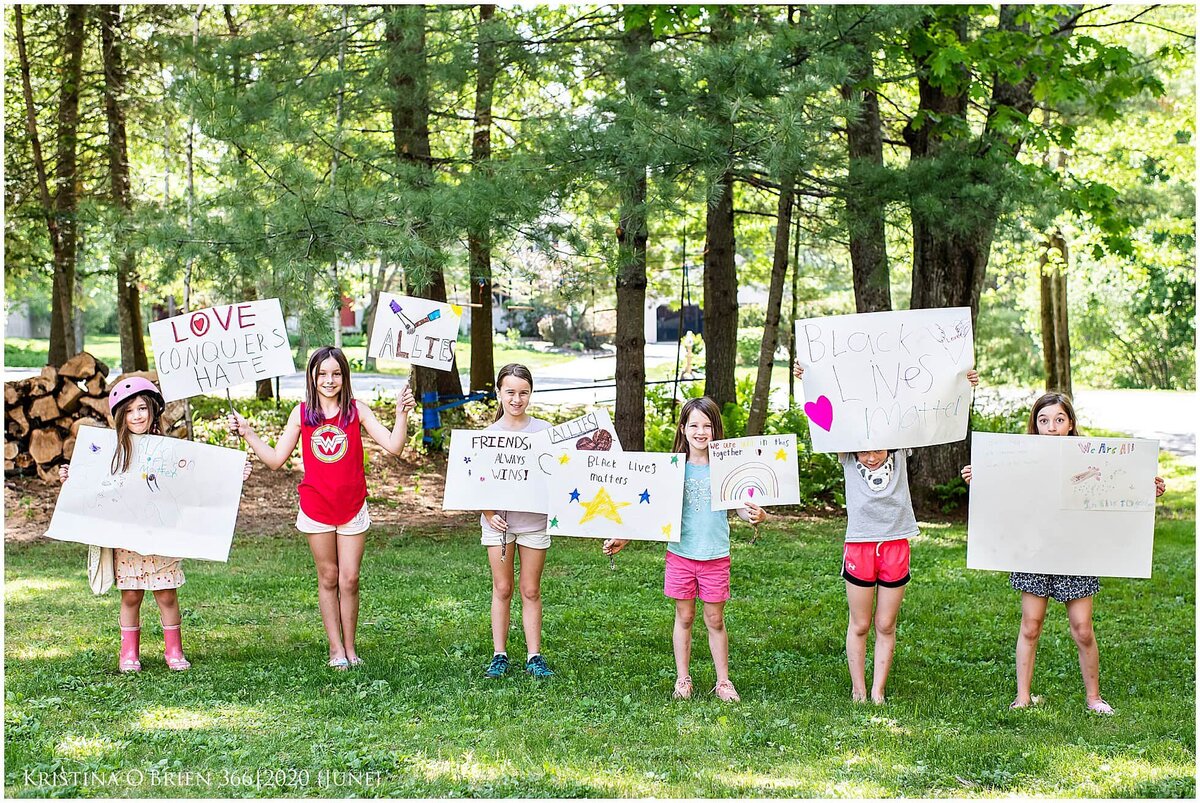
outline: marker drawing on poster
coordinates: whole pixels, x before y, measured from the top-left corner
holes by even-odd
[[[223,390],[237,385],[296,373],[279,299],[267,299],[201,309],[151,323],[148,327],[160,386],[164,399],[170,401]]]
[[[797,359],[804,368],[803,386],[814,452],[835,452],[918,447],[961,440],[966,436],[972,393],[966,374],[974,364],[970,308],[963,307],[869,313],[808,319],[795,322]]]
[[[368,346],[368,356],[379,359],[400,361],[449,372],[453,365],[462,310],[460,306],[421,298],[382,293],[379,297]]]
[[[535,445],[534,434],[496,430],[452,430],[451,435],[442,508],[446,510],[500,510],[545,513],[547,508],[546,474],[539,466],[538,459],[542,451]]]
[[[684,455],[677,453],[617,452],[604,453],[562,450],[550,457],[553,468],[548,483],[549,500],[547,532],[552,536],[570,536],[675,542],[679,540],[683,501]]]
[[[972,479],[969,498],[967,566],[973,569],[1095,576],[1150,577],[1152,563],[1154,526],[1154,480],[1157,470],[1158,442],[1150,440],[1083,437],[1055,437],[974,432],[972,436]]]
[[[70,466],[70,479],[63,485],[46,536],[59,540],[128,549],[145,554],[227,561],[240,502],[245,452],[156,435],[133,436],[134,446],[129,470],[115,475],[110,472],[116,445],[115,430],[81,426]]]
[[[552,449],[567,448],[588,451],[623,451],[610,416],[605,408],[597,408],[580,416],[537,433],[533,436],[538,446],[548,452]]]
[[[709,442],[710,475],[712,486],[712,510],[727,510],[741,507],[746,501],[761,506],[799,504],[801,500],[798,469],[797,438],[795,434],[746,437]]]

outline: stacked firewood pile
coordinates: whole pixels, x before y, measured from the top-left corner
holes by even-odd
[[[6,475],[35,473],[47,482],[58,482],[58,465],[69,461],[74,451],[77,434],[81,426],[110,427],[107,391],[114,383],[130,376],[143,376],[157,382],[157,372],[129,372],[108,383],[109,367],[86,351],[72,357],[60,367],[45,366],[39,376],[5,384],[5,424],[4,469]],[[185,437],[184,402],[178,401],[167,405],[163,423],[167,435]]]

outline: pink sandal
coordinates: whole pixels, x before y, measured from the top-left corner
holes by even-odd
[[[1102,698],[1088,703],[1086,708],[1090,711],[1103,716],[1110,716],[1115,714],[1114,709],[1106,702]]]
[[[727,679],[717,682],[712,691],[714,695],[724,702],[736,702],[740,701],[740,697],[731,681]]]
[[[672,698],[678,700],[686,700],[691,698],[693,689],[692,679],[688,676],[684,676],[677,679],[675,683]]]

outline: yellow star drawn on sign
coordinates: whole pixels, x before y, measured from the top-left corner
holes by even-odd
[[[563,453],[559,459],[560,464],[564,465],[568,463],[570,459],[568,454]]]
[[[671,535],[672,525],[671,523],[667,523],[666,525],[662,526],[661,531],[664,536],[669,539]]]
[[[601,487],[597,492],[593,499],[587,502],[580,502],[586,512],[580,520],[580,525],[598,517],[604,517],[618,524],[623,524],[618,509],[632,504],[625,502],[615,502],[605,488]]]
[[[779,461],[786,461],[786,451],[782,448],[778,450],[774,458]]]

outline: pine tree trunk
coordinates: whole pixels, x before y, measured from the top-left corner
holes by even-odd
[[[736,402],[735,381],[737,322],[738,317],[733,196],[733,175],[727,171],[722,177],[722,191],[718,203],[707,210],[704,261],[704,300],[703,313],[706,362],[705,375],[705,393],[721,407],[728,403]]]
[[[131,211],[130,184],[125,118],[122,100],[125,92],[126,76],[121,43],[121,7],[117,5],[97,5],[100,20],[105,84],[104,94],[109,150],[109,160],[112,201],[122,217],[122,227],[114,238],[115,251],[112,260],[117,265],[117,310],[122,369],[126,371],[148,370],[148,363],[141,331],[140,301],[137,286],[135,254],[123,229]]]
[[[861,61],[853,76],[853,82],[842,86],[842,96],[848,100],[860,94],[861,102],[858,116],[847,117],[848,179],[846,204],[850,254],[857,313],[891,310],[890,282],[886,243],[884,204],[866,179],[872,173],[883,169],[882,132],[878,96],[869,87],[874,78],[873,61],[871,53],[860,54]]]
[[[746,426],[746,435],[762,435],[768,411],[774,355],[779,339],[779,326],[784,286],[788,268],[791,225],[794,206],[794,178],[788,177],[782,184],[777,209],[777,218],[773,258],[763,337],[761,346],[755,387]]]
[[[1040,300],[1043,352],[1046,378],[1046,390],[1065,393],[1069,396],[1073,394],[1070,360],[1070,345],[1068,321],[1068,305],[1066,268],[1068,257],[1068,247],[1061,231],[1055,231],[1043,244],[1042,254],[1039,259],[1040,273]]]
[[[394,154],[399,161],[417,167],[418,175],[412,182],[412,189],[417,192],[428,191],[433,182],[429,122],[428,75],[425,28],[426,24],[426,8],[422,5],[387,7],[385,11],[385,35],[390,85],[393,91],[391,114],[393,133]],[[410,384],[419,403],[426,392],[435,391],[442,395],[462,395],[462,387],[455,360],[448,371],[413,366]],[[445,276],[439,264],[419,265],[421,280],[413,282],[412,295],[442,302],[447,300]],[[425,227],[417,221],[418,236]],[[406,266],[406,275],[412,278],[411,266]]]
[[[490,233],[485,229],[468,232],[468,248],[470,301],[478,306],[471,308],[470,338],[471,344],[470,387],[472,391],[493,389],[495,372],[493,346],[492,276],[490,258]],[[493,92],[496,75],[495,46],[488,26],[496,10],[493,4],[481,4],[479,21],[474,124],[472,143],[472,170],[490,172],[491,145],[490,134],[492,115]]]
[[[74,329],[74,295],[77,252],[76,233],[77,181],[77,149],[79,114],[79,98],[82,80],[82,56],[84,40],[84,25],[88,7],[71,5],[66,8],[66,25],[62,42],[63,64],[61,75],[60,99],[57,116],[57,136],[54,204],[53,215],[56,220],[57,237],[53,238],[54,275],[52,289],[52,310],[48,362],[53,365],[60,365],[76,352],[76,339]]]

